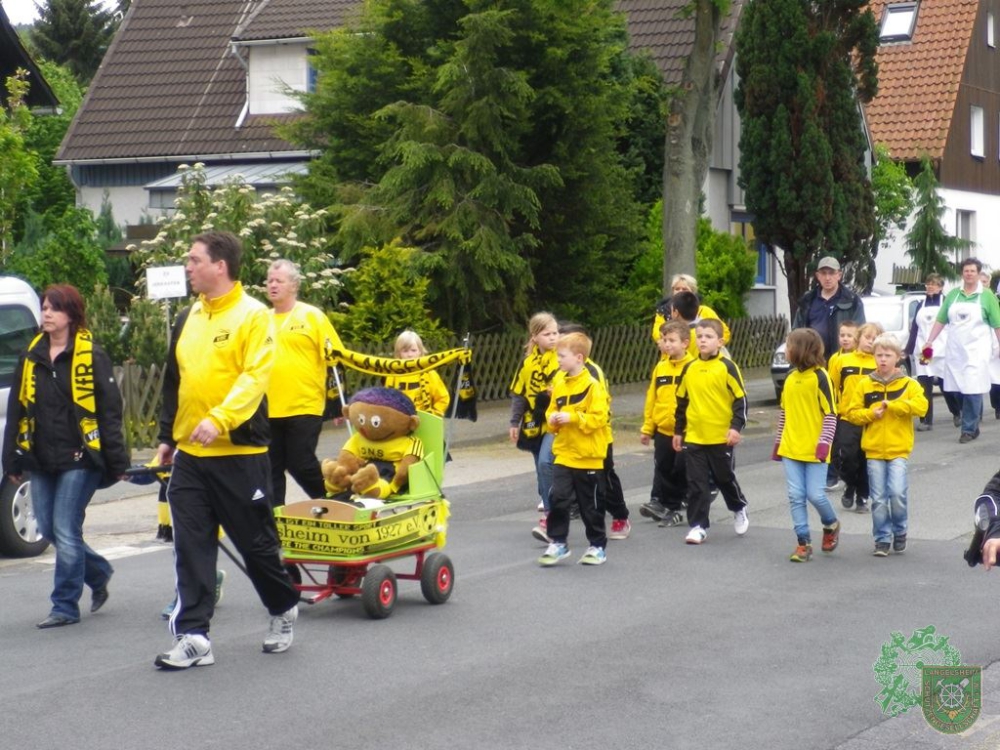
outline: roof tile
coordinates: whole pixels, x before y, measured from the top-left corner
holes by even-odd
[[[873,140],[886,145],[894,158],[917,161],[925,152],[935,159],[943,155],[978,8],[978,0],[925,0],[919,4],[916,24],[911,41],[885,44],[878,48],[879,93],[865,108]],[[879,24],[889,0],[872,0],[870,6]]]
[[[244,67],[230,52],[230,43],[299,37],[309,30],[333,28],[342,23],[352,9],[361,6],[361,0],[183,0],[134,0],[56,156],[59,161],[88,161],[191,157],[209,159],[214,155],[287,152],[295,148],[273,134],[274,117],[250,117],[237,127],[246,100]],[[693,45],[694,21],[680,13],[689,0],[619,0],[618,8],[626,13],[632,48],[647,48],[669,84],[679,83],[685,60]],[[721,70],[731,61],[732,34],[745,0],[733,0],[731,13],[724,23],[718,64]]]

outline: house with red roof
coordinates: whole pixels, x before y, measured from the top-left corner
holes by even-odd
[[[894,0],[872,0],[870,4],[880,28],[880,46],[876,57],[879,67],[879,93],[865,110],[873,142],[887,145],[892,158],[903,162],[912,176],[918,172],[923,155],[931,158],[947,210],[942,220],[948,232],[976,243],[954,260],[974,254],[993,269],[1000,268],[1000,247],[993,241],[1000,236],[1000,48],[1000,0],[928,0],[901,2]],[[877,286],[911,281],[901,269],[912,264],[905,252],[904,231],[896,233],[877,258]]]

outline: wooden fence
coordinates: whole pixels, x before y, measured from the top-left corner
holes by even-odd
[[[115,375],[122,393],[124,405],[124,424],[127,443],[132,448],[152,447],[157,445],[158,425],[162,396],[165,367],[154,365],[147,369],[131,363],[115,367]]]
[[[646,382],[657,359],[658,351],[651,338],[651,325],[613,325],[595,331],[592,359],[602,366],[611,385]],[[133,448],[148,447],[156,444],[164,371],[163,367],[154,366],[146,370],[132,363],[115,368],[125,404],[126,437]],[[509,398],[508,386],[524,355],[524,336],[513,334],[487,334],[471,337],[470,346],[474,352],[472,367],[479,402],[485,402]],[[788,319],[774,316],[728,320],[732,333],[729,349],[732,358],[743,368],[768,366],[776,347],[783,341],[788,329]],[[347,373],[345,386],[348,393],[379,383],[379,378],[351,371]],[[391,357],[392,345],[378,344],[357,345],[345,342],[352,350]],[[442,367],[441,376],[450,387],[456,378],[457,365]],[[461,342],[455,339],[448,346],[460,346]]]

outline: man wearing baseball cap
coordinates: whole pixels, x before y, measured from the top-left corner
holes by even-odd
[[[828,358],[838,350],[838,334],[841,323],[848,321],[853,321],[859,324],[866,322],[863,304],[859,296],[841,284],[842,273],[839,261],[830,255],[820,259],[816,267],[815,277],[818,283],[799,300],[797,308],[792,324],[792,328],[812,328],[818,332],[824,343],[826,357]]]

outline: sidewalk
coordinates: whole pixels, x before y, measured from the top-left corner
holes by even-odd
[[[466,420],[452,420],[450,445],[456,447],[477,446],[507,440],[510,408],[509,401],[494,401],[479,405],[477,422],[473,423]],[[647,386],[646,382],[611,387],[613,424],[617,430],[638,430],[641,424]],[[744,373],[749,405],[752,410],[777,406],[774,388],[768,368],[755,368]],[[762,426],[752,423],[749,428],[755,430]],[[770,419],[766,427],[770,430]],[[324,438],[329,433],[325,429]]]

